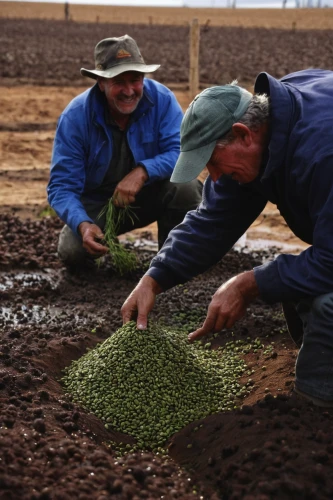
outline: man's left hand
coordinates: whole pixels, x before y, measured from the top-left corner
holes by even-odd
[[[140,166],[137,166],[119,182],[115,189],[112,199],[113,199],[113,204],[118,207],[123,207],[131,204],[135,202],[135,198],[137,194],[142,188],[148,178],[148,174],[144,167]]]
[[[212,332],[218,332],[225,328],[230,328],[244,315],[249,304],[259,295],[259,291],[255,279],[253,271],[248,271],[230,279],[219,288],[214,295],[208,308],[208,312],[206,318],[202,327],[191,333],[188,336],[189,341],[194,341]]]

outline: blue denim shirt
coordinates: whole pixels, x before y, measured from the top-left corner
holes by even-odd
[[[47,189],[49,203],[64,222],[76,233],[80,222],[87,221],[93,222],[88,216],[81,202],[81,197],[88,191],[96,190],[101,185],[109,166],[113,151],[112,136],[105,122],[105,113],[106,99],[96,83],[95,85],[72,100],[60,116],[57,127],[52,154],[50,178]],[[160,83],[144,78],[144,90],[143,97],[133,115],[133,120],[127,132],[128,143],[133,155],[135,163],[144,165],[149,177],[147,184],[162,179],[170,178],[180,151],[180,126],[183,114],[181,108],[172,92]]]

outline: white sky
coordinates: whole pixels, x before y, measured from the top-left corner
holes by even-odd
[[[161,7],[165,6],[170,7],[181,7],[185,6],[190,7],[206,8],[213,7],[226,7],[231,5],[234,0],[69,0],[69,4],[90,4],[130,6],[150,6]],[[282,0],[236,0],[236,4],[238,8],[282,8]],[[316,7],[320,4],[326,7],[333,7],[333,0],[298,0],[298,3],[302,6],[311,6]],[[13,1],[26,1],[64,3],[64,0],[10,0]],[[286,6],[290,8],[296,8],[296,0],[287,0]],[[0,2],[6,0],[0,0]]]
[[[233,1],[231,0],[69,0],[69,4],[90,4],[113,5],[120,5],[124,6],[128,5],[145,6],[159,6],[180,7],[184,6],[191,7],[225,7]],[[250,7],[261,8],[280,8],[282,5],[282,0],[236,0],[237,7],[242,8]],[[64,0],[10,0],[13,1],[44,1],[42,2],[49,1],[59,3],[64,3]],[[333,0],[321,0],[321,5],[326,5],[333,6]],[[296,0],[287,0],[287,7],[294,8]],[[310,0],[315,8],[318,4],[318,0]],[[308,0],[300,0],[301,5],[308,4]]]

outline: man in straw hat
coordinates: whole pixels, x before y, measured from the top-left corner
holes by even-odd
[[[171,179],[175,182],[187,182],[196,177],[207,164],[209,175],[204,185],[203,200],[197,211],[188,213],[183,223],[173,230],[162,249],[152,261],[150,268],[123,305],[122,312],[124,324],[137,315],[137,328],[146,329],[147,316],[153,306],[156,294],[191,279],[220,260],[262,211],[268,200],[277,205],[282,215],[293,232],[310,246],[299,255],[283,254],[271,261],[235,276],[221,286],[213,296],[203,326],[188,335],[191,342],[209,333],[231,328],[244,314],[249,305],[258,297],[269,303],[283,302],[285,315],[290,333],[300,349],[296,364],[295,391],[319,406],[333,406],[333,173],[333,72],[312,69],[294,73],[278,80],[266,73],[261,73],[256,79],[255,96],[235,84],[209,88],[198,95],[186,111],[181,128],[181,152]]]
[[[118,229],[118,235],[135,228],[146,226],[156,220],[158,224],[158,239],[160,248],[171,229],[182,221],[188,210],[195,209],[201,201],[202,184],[195,179],[190,184],[170,184],[170,177],[179,154],[180,144],[180,126],[183,113],[173,93],[164,86],[143,76],[157,70],[161,65],[146,65],[135,40],[127,35],[117,38],[108,38],[101,41],[95,46],[95,70],[81,69],[81,74],[96,80],[96,84],[90,89],[73,99],[60,116],[54,142],[48,191],[49,202],[59,216],[66,224],[59,235],[58,256],[70,267],[84,267],[108,251],[103,242],[105,222],[105,216],[99,216],[110,198],[119,210],[129,204],[133,206],[133,217],[124,220]]]

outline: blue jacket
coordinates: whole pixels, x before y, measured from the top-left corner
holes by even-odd
[[[295,235],[312,246],[298,255],[280,255],[273,261],[255,268],[255,277],[262,298],[269,303],[292,300],[333,292],[333,72],[314,69],[297,72],[278,80],[264,72],[258,75],[255,85],[255,93],[267,93],[271,99],[271,133],[267,163],[261,176],[251,183],[241,185],[230,179],[222,177],[214,184],[209,176],[204,185],[203,201],[197,210],[188,213],[183,223],[173,230],[160,252],[153,260],[148,273],[165,289],[192,278],[220,260],[262,211],[268,200],[276,204],[280,212]]]
[[[76,233],[80,222],[87,221],[93,222],[88,216],[81,202],[81,195],[86,195],[100,186],[108,169],[112,155],[112,135],[105,124],[105,111],[106,101],[104,95],[96,84],[72,100],[60,116],[57,127],[52,156],[50,178],[47,190],[49,202],[61,219]],[[149,176],[148,183],[161,179],[170,178],[180,151],[180,126],[183,113],[173,93],[160,83],[144,78],[144,90],[143,97],[133,115],[133,121],[127,132],[128,142],[136,164],[143,164]]]

